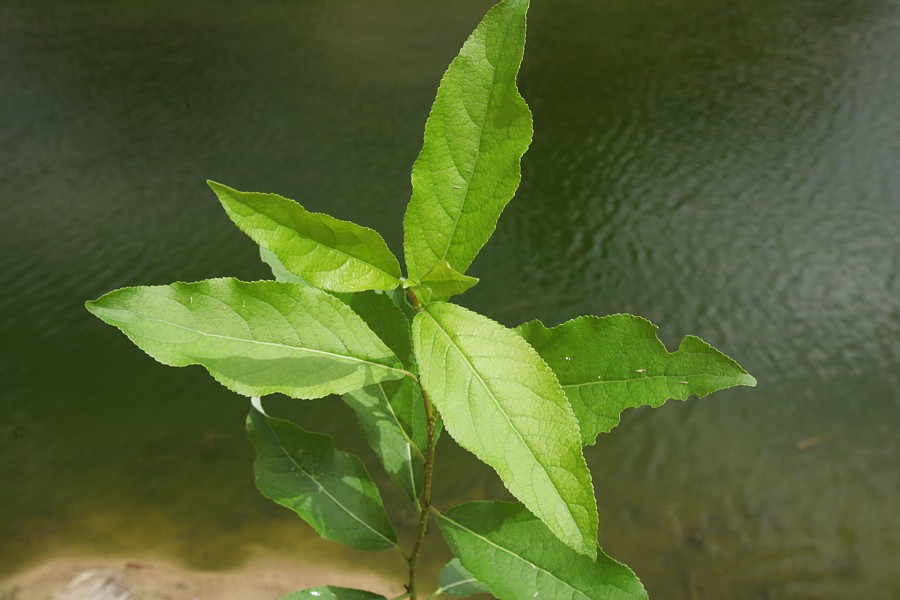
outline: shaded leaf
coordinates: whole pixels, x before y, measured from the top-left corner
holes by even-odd
[[[413,424],[412,407],[417,403],[422,404],[418,387],[412,379],[406,378],[398,381],[380,383],[342,395],[343,400],[355,411],[366,440],[373,449],[390,477],[406,494],[413,502],[417,502],[422,492],[424,473],[424,450],[427,437],[427,426],[423,409],[419,414],[419,420]]]
[[[627,408],[641,406],[659,407],[668,399],[686,400],[692,394],[702,397],[718,390],[740,385],[755,386],[757,381],[731,359],[697,337],[685,336],[677,352],[669,353],[657,336],[657,327],[643,318],[625,314],[618,314],[604,317],[585,316],[577,318],[553,328],[547,328],[537,320],[523,324],[516,329],[538,352],[556,374],[579,421],[583,444],[593,444],[598,434],[610,431],[618,424],[621,412]]]
[[[331,586],[322,586],[289,593],[279,600],[387,600],[384,596],[370,592],[361,590]]]
[[[465,568],[487,585],[493,595],[502,600],[519,600],[525,598],[604,600],[646,600],[648,596],[636,575],[627,567],[598,551],[596,561],[575,552],[557,539],[544,524],[519,504],[496,502],[473,502],[456,507],[436,517],[442,534]]]
[[[385,512],[379,492],[359,458],[348,453],[336,451],[332,437],[307,431],[288,421],[270,417],[253,407],[248,415],[247,424],[248,434],[257,454],[254,469],[257,487],[264,496],[294,511],[314,528],[323,538],[339,542],[358,549],[371,550],[390,548],[396,545],[396,536]]]
[[[434,302],[417,315],[413,323],[413,347],[419,366],[421,383],[443,418],[446,430],[461,446],[495,469],[508,489],[548,526],[562,541],[583,554],[593,555],[596,551],[598,518],[591,480],[582,452],[577,422],[553,373],[533,349],[516,333],[481,315],[450,303]]]
[[[515,192],[521,177],[520,160],[532,140],[532,116],[516,85],[516,77],[524,52],[527,0],[504,0],[491,9],[468,39],[443,76],[425,130],[423,148],[412,169],[413,193],[404,220],[404,251],[410,279],[420,279],[445,259],[458,273],[464,273],[493,232],[500,214]]]
[[[394,353],[404,365],[410,366],[411,359],[410,321],[387,294],[373,291],[351,293],[337,293],[333,294],[351,308],[369,327]]]
[[[438,583],[439,587],[439,592],[453,596],[460,597],[465,597],[473,594],[490,592],[489,588],[472,575],[469,571],[464,568],[458,558],[454,558],[443,567],[439,575]]]
[[[162,363],[172,366],[202,365],[223,385],[244,396],[261,396],[279,392],[296,398],[313,398],[342,393],[383,381],[398,379],[406,374],[396,356],[347,305],[323,291],[303,285],[270,281],[248,282],[228,278],[158,286],[122,288],[86,304],[88,310],[104,321],[119,328],[140,348]]]
[[[400,265],[380,235],[371,229],[323,214],[310,212],[294,201],[275,194],[241,192],[210,180],[208,183],[219,199],[229,217],[240,229],[258,244],[275,254],[285,269],[314,286],[331,291],[349,292],[376,289],[389,289],[399,286]]]

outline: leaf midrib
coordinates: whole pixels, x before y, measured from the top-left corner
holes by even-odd
[[[588,386],[622,383],[638,382],[655,380],[660,379],[679,379],[687,377],[723,377],[727,378],[732,376],[713,373],[707,373],[696,373],[680,375],[659,375],[628,379],[603,380],[591,381],[587,381],[582,383],[570,384],[562,384],[563,389],[574,388]]]
[[[475,532],[449,517],[444,513],[440,513],[438,517],[447,521],[459,528],[482,540],[488,544],[528,565],[532,568],[544,573],[573,591],[578,594],[586,600],[593,600],[583,592],[549,571],[527,560],[520,555],[505,547],[500,545],[479,533]]]
[[[392,541],[360,518],[356,514],[346,507],[325,488],[320,481],[300,465],[282,443],[280,438],[272,428],[268,417],[265,417],[266,424],[272,436],[276,441],[278,447],[293,465],[308,478],[312,481],[339,507],[345,512],[365,527],[390,544],[390,546],[396,546],[396,542]]]
[[[244,203],[241,203],[277,226],[288,230],[298,237],[342,255],[346,257],[349,261],[353,261],[364,266],[368,266],[394,280],[398,280],[399,276],[388,272],[374,264],[334,246],[329,245],[302,233],[289,224],[287,224],[267,213],[253,208]],[[352,222],[340,220],[323,213],[317,213],[307,210],[298,204],[305,217],[312,216],[324,217],[332,219],[342,224],[360,227],[378,235],[375,231]],[[266,245],[267,249],[273,252],[275,251]],[[338,271],[341,267],[337,269],[332,269],[331,272]],[[354,234],[358,241],[362,241],[359,237]],[[288,198],[283,199],[290,201]]]
[[[451,345],[464,360],[489,396],[503,415],[512,430],[545,475],[562,503],[566,508],[572,522],[580,532],[580,528],[569,504],[562,495],[557,487],[556,483],[550,476],[545,465],[539,460],[534,452],[522,436],[518,429],[512,422],[510,418],[490,388],[480,375],[468,357],[456,343],[452,337],[431,314],[426,311],[423,313],[426,314],[434,321],[438,328],[447,338]]]
[[[364,364],[399,373],[401,377],[407,375],[406,371],[371,361],[354,357],[311,348],[301,347],[284,344],[217,334],[212,333],[189,327],[161,319],[143,316],[132,313],[140,319],[147,321],[154,322],[213,338],[281,348],[297,351],[323,355],[339,360]]]
[[[466,185],[461,204],[455,220],[443,253],[438,262],[445,260],[450,248],[463,213],[463,209],[468,200],[468,194],[471,182],[477,169],[483,144],[484,134],[484,125],[487,119],[492,98],[496,87],[498,67],[494,67],[493,71],[491,85],[486,104],[486,109],[479,125],[479,138],[478,145],[471,172],[469,176],[466,180]],[[501,63],[508,39],[508,34],[514,20],[514,16],[509,19],[503,35],[502,42],[499,54],[498,65]]]

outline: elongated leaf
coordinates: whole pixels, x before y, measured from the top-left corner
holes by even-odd
[[[413,502],[417,502],[422,490],[424,471],[424,451],[427,433],[424,411],[420,412],[420,420],[414,429],[411,425],[411,407],[417,402],[421,403],[417,385],[409,377],[398,381],[379,383],[343,395],[344,402],[354,410],[367,441],[373,449],[390,477],[407,495]],[[409,411],[405,423],[398,411]],[[420,439],[415,441],[414,435]]]
[[[373,230],[323,214],[310,212],[294,201],[275,194],[241,192],[209,180],[210,186],[216,194],[230,218],[240,229],[258,244],[274,253],[285,268],[314,286],[331,291],[349,292],[376,289],[391,289],[399,285],[400,265],[380,235]]]
[[[445,259],[458,273],[464,273],[493,232],[500,214],[515,192],[520,180],[520,160],[532,140],[532,115],[516,87],[516,76],[523,56],[528,0],[504,0],[490,10],[467,41],[442,78],[425,130],[424,146],[412,169],[413,194],[404,219],[404,252],[410,278],[420,279]]]
[[[595,561],[576,553],[556,539],[550,531],[522,505],[498,502],[474,502],[456,507],[438,516],[437,521],[442,534],[464,567],[490,588],[491,593],[502,600],[517,600],[529,598],[603,600],[643,600],[649,597],[636,575],[627,567],[599,552]]]
[[[406,373],[398,359],[348,306],[323,291],[303,285],[268,281],[246,282],[228,278],[158,286],[122,288],[86,304],[88,310],[104,321],[119,328],[140,348],[162,363],[172,366],[202,365],[223,385],[244,396],[260,396],[278,392],[297,398],[313,398],[342,393],[383,381],[398,379]]]
[[[478,593],[490,593],[489,588],[472,575],[469,571],[464,568],[458,558],[455,558],[443,567],[439,575],[438,583],[440,592],[446,594],[457,597],[464,597]]]
[[[530,345],[512,331],[476,313],[450,303],[434,302],[417,315],[413,323],[413,344],[420,370],[421,383],[442,416],[448,433],[463,447],[495,469],[511,493],[519,499],[564,542],[579,552],[592,556],[596,551],[598,519],[591,479],[582,454],[577,422],[553,373]]]
[[[554,371],[559,379],[579,422],[583,444],[593,444],[598,434],[610,431],[617,425],[624,409],[643,405],[658,407],[668,399],[686,400],[692,394],[702,397],[718,390],[740,385],[755,386],[757,381],[731,359],[697,337],[685,336],[677,352],[669,353],[657,336],[657,327],[643,318],[625,314],[604,317],[584,316],[572,320],[553,328],[547,328],[537,320],[519,326],[517,330],[538,352]]]
[[[427,303],[433,300],[446,300],[455,295],[463,293],[478,283],[479,279],[461,274],[454,270],[446,260],[438,262],[431,271],[421,279],[418,285],[413,286],[413,291],[422,303]]]
[[[257,454],[254,469],[257,487],[264,496],[294,511],[314,528],[323,538],[339,542],[363,550],[375,550],[393,547],[396,543],[396,535],[387,517],[378,490],[362,463],[356,456],[336,450],[331,437],[306,431],[291,422],[270,417],[253,407],[247,419],[248,434]]]
[[[282,597],[280,600],[387,600],[384,596],[370,592],[361,590],[331,586],[323,586],[290,593]]]

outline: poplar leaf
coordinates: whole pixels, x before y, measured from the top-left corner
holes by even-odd
[[[598,551],[596,560],[580,555],[559,541],[544,524],[519,504],[496,502],[473,502],[456,507],[437,517],[437,522],[443,536],[464,567],[487,586],[492,594],[502,600],[520,600],[524,598],[542,598],[558,600],[646,600],[648,596],[637,576],[627,567]]]
[[[413,193],[404,218],[404,251],[410,279],[421,279],[438,263],[445,260],[459,273],[464,273],[494,231],[499,216],[516,191],[521,178],[520,161],[532,139],[532,116],[516,85],[516,77],[523,56],[528,0],[504,0],[491,9],[468,39],[443,76],[425,128],[423,148],[412,169]]]
[[[384,596],[370,592],[361,590],[331,586],[322,586],[289,593],[279,600],[387,600]]]
[[[685,336],[677,352],[669,353],[657,336],[657,327],[645,319],[632,315],[618,314],[604,317],[588,316],[579,317],[553,328],[548,328],[538,321],[525,323],[516,329],[538,352],[556,374],[578,419],[583,443],[594,444],[599,433],[609,432],[618,424],[622,410],[640,406],[658,407],[669,399],[685,400],[692,394],[702,397],[716,391],[740,385],[755,387],[757,381],[734,361],[699,338],[692,336]]]
[[[435,301],[415,317],[413,324],[413,346],[419,367],[421,384],[442,416],[445,429],[459,444],[496,470],[509,491],[545,523],[565,543],[580,553],[593,556],[596,551],[598,516],[591,480],[582,452],[577,421],[554,374],[532,347],[513,331],[481,315],[453,304]]]
[[[454,558],[444,566],[440,572],[438,580],[439,592],[445,594],[457,597],[465,597],[473,594],[488,593],[490,592],[489,588],[472,575],[469,571],[464,568],[458,558]]]
[[[86,304],[88,310],[107,323],[120,329],[139,347],[161,363],[172,366],[202,365],[218,381],[233,391],[246,396],[261,396],[279,392],[297,398],[314,398],[343,393],[383,381],[399,379],[407,374],[394,354],[350,307],[323,291],[303,285],[270,281],[247,282],[226,278],[158,286],[122,288]]]
[[[418,387],[412,379],[405,378],[401,380],[376,384],[342,395],[344,402],[354,410],[361,428],[367,441],[390,477],[406,494],[413,502],[417,502],[422,490],[424,479],[424,450],[427,440],[427,425],[423,410],[413,413],[412,406],[422,403]]]
[[[380,235],[371,229],[323,214],[310,212],[294,201],[275,194],[248,192],[241,192],[209,180],[209,185],[216,194],[228,215],[237,227],[262,247],[272,252],[287,271],[300,277],[311,285],[330,291],[349,292],[376,289],[391,289],[399,285],[401,272],[398,262]]]
[[[313,527],[323,538],[339,542],[358,549],[371,550],[390,548],[396,545],[396,535],[387,516],[378,490],[358,457],[335,449],[333,440],[330,436],[309,432],[288,421],[270,417],[255,408],[250,411],[247,421],[248,434],[257,454],[254,469],[257,487],[264,496],[292,510]]]

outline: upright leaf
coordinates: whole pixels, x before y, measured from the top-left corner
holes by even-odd
[[[373,449],[390,477],[406,494],[413,502],[417,502],[422,490],[424,478],[424,451],[427,433],[424,411],[413,425],[411,408],[415,402],[421,403],[418,387],[412,379],[405,378],[397,381],[379,383],[342,395],[343,400],[355,411],[366,440]],[[402,415],[401,411],[407,411],[407,415]]]
[[[350,307],[325,292],[308,286],[270,281],[248,282],[228,278],[158,286],[122,288],[86,304],[88,310],[104,321],[120,329],[140,348],[162,363],[172,366],[202,365],[223,385],[244,396],[261,396],[279,392],[297,398],[313,398],[342,393],[380,382],[402,378],[406,372],[397,358]]]
[[[438,581],[439,588],[438,592],[457,597],[465,597],[474,594],[490,592],[489,588],[483,583],[476,578],[466,569],[462,565],[458,558],[454,558],[441,569]]]
[[[557,375],[579,422],[583,444],[593,444],[598,434],[610,431],[618,424],[621,412],[628,407],[647,406],[658,407],[668,399],[686,400],[692,394],[702,397],[718,390],[740,385],[755,386],[756,380],[731,359],[697,337],[685,336],[677,352],[669,353],[657,336],[657,327],[643,318],[625,314],[604,317],[586,316],[577,318],[553,328],[547,328],[537,320],[523,324],[516,329],[538,352]]]
[[[553,373],[532,347],[514,332],[483,316],[453,304],[435,301],[417,315],[413,323],[413,347],[419,364],[421,383],[443,418],[446,430],[459,444],[496,470],[511,493],[519,499],[565,543],[581,553],[593,556],[596,551],[598,518],[591,480],[582,452],[577,422]]]
[[[264,496],[294,511],[314,528],[323,538],[343,543],[357,549],[372,550],[390,548],[396,545],[396,535],[387,517],[377,488],[362,463],[356,456],[336,450],[331,437],[306,431],[291,422],[269,417],[253,407],[249,413],[247,424],[248,434],[257,454],[254,469],[257,487]]]
[[[241,192],[209,180],[210,186],[218,197],[228,215],[239,228],[259,245],[275,254],[286,269],[314,286],[331,291],[348,292],[376,289],[391,289],[400,284],[400,265],[380,235],[374,230],[323,214],[309,212],[296,202],[275,194]]]
[[[384,596],[370,592],[361,590],[331,586],[321,586],[290,593],[282,597],[280,600],[387,600]]]
[[[555,538],[547,528],[521,505],[497,502],[473,502],[456,507],[438,516],[437,521],[442,534],[464,567],[490,588],[491,593],[502,600],[518,600],[526,598],[604,600],[646,600],[648,596],[636,575],[627,567],[599,552],[595,561],[574,552]]]
[[[420,279],[445,259],[458,273],[464,273],[493,232],[501,212],[513,196],[520,180],[520,160],[532,140],[532,116],[516,85],[516,76],[523,56],[528,0],[504,0],[490,10],[469,38],[442,78],[425,130],[423,148],[412,169],[413,194],[404,219],[404,252],[410,279]]]

